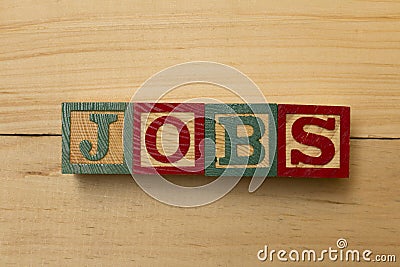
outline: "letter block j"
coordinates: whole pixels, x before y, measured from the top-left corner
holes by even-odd
[[[326,177],[347,178],[349,175],[349,151],[350,129],[350,108],[337,106],[318,106],[296,105],[279,105],[278,110],[278,176],[289,177],[309,177],[322,178]]]
[[[90,102],[80,102],[76,103],[62,103],[62,172],[72,174],[128,174],[129,171],[125,164],[122,140],[124,115],[126,103]]]

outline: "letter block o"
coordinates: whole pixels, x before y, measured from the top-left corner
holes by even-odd
[[[134,103],[133,140],[133,173],[140,174],[200,174],[204,173],[203,138],[204,140],[204,104],[172,103]]]

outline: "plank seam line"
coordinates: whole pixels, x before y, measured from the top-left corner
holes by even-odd
[[[351,140],[400,140],[400,137],[350,137]]]
[[[29,137],[54,137],[61,136],[61,134],[0,134],[0,138],[2,136],[12,136]],[[351,140],[400,140],[400,137],[350,137]]]
[[[42,137],[53,136],[61,136],[61,134],[0,134],[0,138],[2,136],[12,136],[29,137],[40,137],[44,136]]]

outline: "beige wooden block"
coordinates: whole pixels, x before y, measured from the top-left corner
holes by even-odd
[[[315,115],[293,114],[286,114],[286,166],[294,168],[308,168],[312,167],[325,168],[338,168],[340,165],[340,116],[336,115]],[[315,125],[305,125],[303,129],[307,132],[316,134],[327,137],[331,140],[335,147],[335,155],[329,163],[325,165],[314,165],[306,164],[301,162],[297,165],[291,164],[291,151],[294,149],[298,149],[303,153],[310,156],[315,157],[320,156],[321,152],[319,148],[312,146],[308,146],[297,142],[292,136],[292,126],[295,121],[300,118],[305,118],[303,117],[308,117],[319,118],[325,120],[329,118],[335,118],[335,130],[328,130],[324,128],[319,127]]]
[[[124,112],[90,111],[71,111],[71,126],[70,149],[70,164],[120,164],[124,163],[123,140],[122,141],[123,132]],[[89,140],[92,144],[92,149],[90,153],[93,154],[97,151],[98,125],[89,119],[90,114],[117,114],[117,120],[109,125],[109,148],[107,154],[101,159],[97,161],[90,161],[84,157],[80,150],[80,143],[84,140]]]
[[[215,126],[215,130],[216,156],[217,160],[215,164],[217,168],[254,168],[269,167],[269,157],[265,156],[263,160],[259,163],[255,165],[250,164],[248,165],[237,165],[233,164],[229,165],[219,165],[219,159],[225,157],[225,128],[218,122],[220,117],[229,117],[248,116],[252,116],[260,118],[263,122],[265,127],[265,132],[268,133],[268,114],[216,114],[215,117],[216,122]],[[237,129],[237,133],[238,137],[251,136],[253,132],[253,128],[249,125],[238,125]],[[238,145],[237,148],[238,156],[250,156],[253,152],[253,147],[249,145]],[[265,134],[261,137],[260,142],[264,147],[265,151],[269,151],[269,138],[268,134]]]
[[[188,112],[152,112],[148,113],[141,113],[141,147],[140,154],[142,167],[160,167],[177,166],[175,167],[184,166],[195,166],[195,140],[194,136],[195,132],[194,123],[194,113]],[[146,152],[145,138],[146,132],[152,122],[161,116],[173,116],[185,123],[189,130],[190,136],[190,146],[188,151],[182,159],[172,163],[167,163],[159,162]],[[167,156],[176,152],[179,145],[179,133],[174,125],[165,124],[157,131],[157,148],[160,154]]]

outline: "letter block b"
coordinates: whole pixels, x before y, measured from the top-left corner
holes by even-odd
[[[276,134],[275,129],[277,114],[277,104],[206,104],[205,119],[205,136],[206,140],[205,151],[205,175],[210,176],[253,176],[257,177],[276,176]]]
[[[296,105],[278,105],[278,176],[290,177],[341,178],[347,178],[349,175],[349,151],[350,129],[350,107],[330,106]]]

